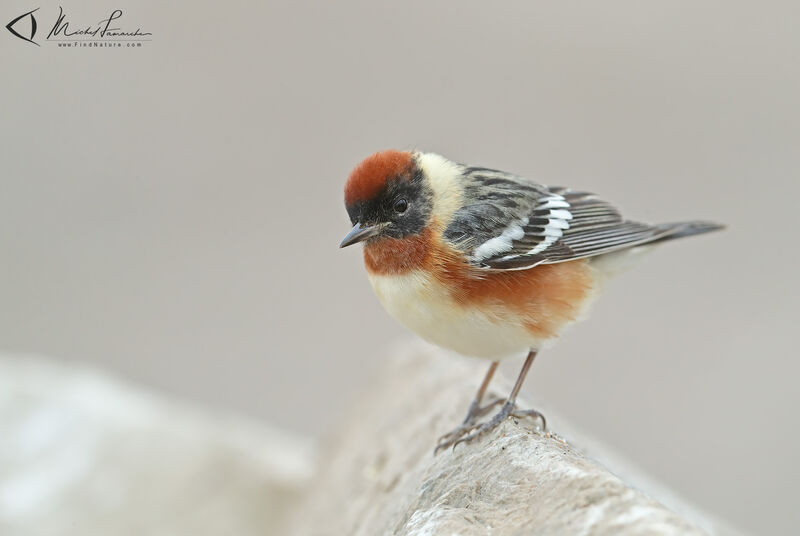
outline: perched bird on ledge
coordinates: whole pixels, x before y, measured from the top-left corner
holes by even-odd
[[[434,153],[387,150],[368,157],[350,174],[345,187],[345,204],[353,227],[341,243],[341,248],[364,241],[364,260],[370,282],[383,306],[394,318],[430,342],[466,355],[488,359],[492,362],[461,426],[440,438],[436,450],[480,437],[510,416],[533,416],[545,421],[540,412],[516,408],[516,397],[537,352],[585,313],[605,278],[630,260],[631,254],[661,242],[721,229],[722,225],[697,221],[650,225],[624,219],[615,207],[591,194],[562,187],[549,187],[503,171],[459,164]],[[480,405],[500,359],[524,350],[529,352],[515,385],[497,414],[484,424],[476,421],[503,400]]]

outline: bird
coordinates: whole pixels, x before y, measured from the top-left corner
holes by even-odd
[[[363,260],[369,280],[378,299],[392,317],[430,343],[464,355],[490,360],[490,366],[460,425],[438,439],[435,451],[479,438],[510,417],[538,418],[546,431],[546,420],[539,411],[518,409],[516,399],[536,355],[557,339],[566,327],[583,318],[607,279],[627,266],[644,251],[667,241],[723,229],[722,225],[702,220],[652,225],[626,219],[615,206],[588,192],[557,186],[549,186],[500,170],[457,163],[433,152],[386,150],[368,156],[349,174],[344,187],[345,206],[352,228],[341,241],[340,248],[363,242]],[[500,360],[527,352],[521,371],[509,395],[481,405]],[[499,409],[487,422],[478,421],[499,405]]]

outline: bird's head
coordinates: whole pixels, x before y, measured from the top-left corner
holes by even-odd
[[[424,230],[430,220],[432,209],[432,194],[424,173],[414,153],[390,150],[373,154],[358,165],[351,173],[345,186],[345,203],[353,228],[341,242],[340,247],[344,247],[367,240],[374,240],[382,237],[400,239],[419,234]]]

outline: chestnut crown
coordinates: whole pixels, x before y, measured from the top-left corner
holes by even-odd
[[[431,194],[425,183],[425,175],[415,161],[413,153],[390,150],[386,150],[372,155],[359,164],[350,175],[345,186],[345,201],[347,212],[354,227],[342,243],[341,247],[376,237],[385,237],[399,239],[422,232],[429,220],[432,206]]]

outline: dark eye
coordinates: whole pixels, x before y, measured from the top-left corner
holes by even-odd
[[[393,206],[394,211],[401,214],[405,212],[408,208],[408,202],[404,199],[400,199],[396,201],[395,202]]]

